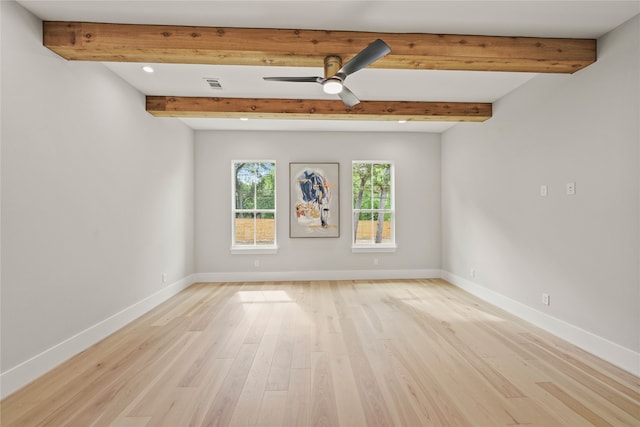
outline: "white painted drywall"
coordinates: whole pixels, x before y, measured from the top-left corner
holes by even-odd
[[[440,146],[439,135],[427,134],[411,134],[316,132],[227,132],[197,131],[196,136],[196,270],[201,273],[291,272],[364,271],[384,270],[421,271],[440,268]],[[231,161],[248,159],[276,159],[277,171],[277,236],[279,251],[274,255],[259,255],[231,254]],[[396,227],[397,252],[393,253],[351,253],[351,164],[352,160],[390,160],[395,164],[397,222]],[[289,162],[340,162],[340,214],[341,234],[339,238],[289,238],[288,215],[289,191]],[[254,267],[254,259],[259,259],[260,267]],[[308,272],[308,280],[318,277]],[[377,267],[373,262],[374,257],[380,259]]]
[[[55,346],[186,277],[194,272],[193,237],[193,192],[194,186],[193,131],[177,121],[154,118],[145,112],[144,97],[101,64],[64,61],[42,46],[41,22],[15,3],[2,1],[2,165],[2,275],[1,279],[2,373]],[[167,282],[162,282],[162,273],[167,273]]]
[[[640,353],[640,177],[640,17],[636,17],[598,41],[598,61],[586,69],[569,76],[540,75],[494,105],[494,117],[481,125],[460,125],[442,135],[442,164],[443,270],[630,350]],[[576,195],[565,195],[568,182],[576,182]],[[542,305],[542,293],[550,294],[550,306]],[[540,197],[540,187],[548,185],[548,197]],[[640,373],[640,362],[637,366],[626,366]]]

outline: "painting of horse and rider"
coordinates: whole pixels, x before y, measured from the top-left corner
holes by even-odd
[[[339,163],[290,163],[290,237],[339,237]]]

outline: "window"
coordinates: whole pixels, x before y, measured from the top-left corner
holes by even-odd
[[[275,207],[276,197],[276,170],[274,161],[233,161],[232,166],[233,198],[232,206],[233,212],[232,241],[232,249],[246,250],[251,249],[276,249],[276,211]]]
[[[352,163],[353,211],[353,237],[352,244],[353,248],[387,249],[395,248],[394,175],[393,164],[389,162],[355,161]]]

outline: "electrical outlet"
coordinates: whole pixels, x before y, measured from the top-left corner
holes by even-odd
[[[540,186],[540,196],[542,197],[546,197],[548,194],[548,186],[543,184],[543,185]]]
[[[549,306],[550,304],[550,295],[546,293],[543,293],[542,296],[542,303],[545,305]]]
[[[571,182],[566,184],[566,191],[567,195],[575,195],[576,193],[576,184],[575,182]]]
[[[165,283],[166,283],[167,279],[167,275],[168,274],[164,273],[162,275],[162,282]]]

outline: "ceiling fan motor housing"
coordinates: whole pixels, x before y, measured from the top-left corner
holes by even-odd
[[[325,57],[324,62],[324,77],[327,78],[334,77],[332,76],[336,75],[342,66],[342,61],[341,57],[337,56],[330,55]]]

